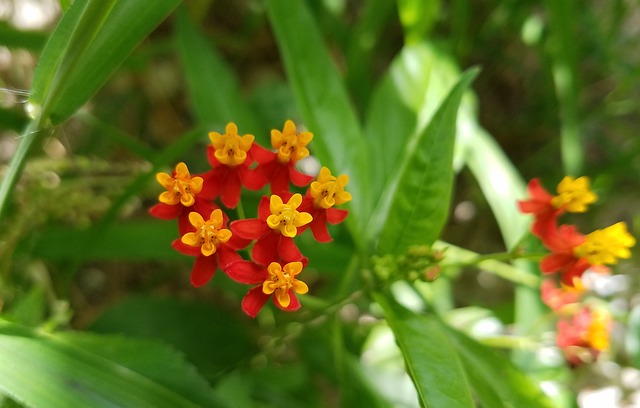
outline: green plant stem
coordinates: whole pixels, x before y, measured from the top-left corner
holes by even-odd
[[[491,254],[479,255],[470,260],[441,264],[442,268],[458,267],[473,266],[489,260],[502,262],[520,259],[531,260],[538,260],[548,254],[540,253],[536,253],[528,254],[524,253],[520,254],[511,252],[500,252]]]
[[[0,184],[0,220],[8,206],[13,190],[19,179],[28,157],[31,152],[44,133],[42,116],[39,116],[30,121],[22,135],[18,147]]]

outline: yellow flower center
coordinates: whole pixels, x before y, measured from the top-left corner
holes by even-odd
[[[327,167],[322,167],[317,180],[311,183],[310,188],[310,193],[314,201],[314,207],[328,209],[335,205],[339,205],[349,201],[352,199],[351,194],[343,190],[344,188],[349,181],[348,175],[341,175],[338,177],[332,176],[330,171]]]
[[[295,278],[302,270],[303,267],[302,262],[293,262],[286,264],[283,268],[278,262],[272,262],[267,269],[269,275],[268,279],[263,282],[263,293],[268,294],[274,293],[280,305],[285,308],[289,306],[290,300],[289,290],[293,289],[297,294],[304,294],[308,292],[308,286],[303,282]]]
[[[297,233],[297,228],[307,224],[311,222],[313,218],[309,213],[303,212],[299,212],[296,210],[302,202],[302,196],[299,194],[294,194],[285,205],[281,198],[275,194],[270,197],[270,210],[272,214],[268,216],[266,222],[270,228],[280,231],[283,236],[294,238]]]
[[[247,157],[247,153],[251,147],[255,136],[248,134],[239,137],[237,126],[232,122],[226,125],[226,133],[222,135],[216,132],[210,132],[209,137],[215,150],[214,154],[217,160],[221,163],[230,166],[236,166],[244,163]]]
[[[619,258],[630,258],[631,254],[629,248],[635,245],[635,238],[627,232],[626,223],[620,222],[601,230],[597,230],[589,234],[585,238],[585,242],[575,248],[574,253],[577,257],[586,259],[587,262],[593,265],[615,264]]]
[[[592,321],[587,330],[583,338],[587,341],[591,348],[601,351],[607,350],[609,347],[609,327],[610,321],[609,314],[604,311],[601,310],[592,312]]]
[[[558,195],[552,198],[551,204],[557,208],[564,208],[567,212],[582,213],[587,211],[587,206],[597,200],[596,194],[590,191],[589,182],[589,177],[580,177],[576,179],[570,176],[566,176],[557,186]]]
[[[296,162],[308,156],[310,151],[305,147],[313,138],[313,134],[310,132],[297,132],[295,125],[291,120],[286,120],[283,131],[275,130],[271,130],[271,141],[273,148],[277,149],[278,160],[283,163],[287,163],[291,161]]]
[[[211,214],[209,220],[205,221],[199,213],[193,211],[189,215],[189,221],[196,229],[196,231],[187,233],[181,238],[182,242],[193,247],[200,247],[202,255],[209,256],[215,253],[218,245],[228,242],[233,233],[228,229],[222,229],[223,221],[222,210],[216,209]]]
[[[175,167],[175,177],[163,172],[156,173],[156,180],[167,190],[159,195],[159,201],[169,205],[176,205],[179,203],[186,207],[192,206],[195,202],[195,195],[201,192],[203,185],[203,179],[200,177],[191,177],[188,169],[185,163],[181,162]]]

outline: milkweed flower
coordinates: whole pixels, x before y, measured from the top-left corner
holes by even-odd
[[[304,198],[301,210],[308,212],[313,218],[312,222],[308,225],[311,230],[314,237],[318,242],[330,242],[332,239],[327,228],[327,223],[334,225],[342,222],[348,214],[347,210],[334,208],[334,206],[346,203],[352,199],[351,194],[344,190],[349,181],[348,175],[333,176],[327,167],[322,167],[316,181],[312,182]]]
[[[167,190],[163,192],[158,196],[159,203],[149,209],[150,214],[161,219],[170,219],[179,218],[179,229],[181,235],[192,229],[188,219],[190,212],[197,212],[203,214],[209,214],[217,207],[207,200],[202,199],[201,193],[203,189],[204,181],[202,177],[198,176],[191,176],[187,166],[184,162],[179,162],[170,176],[168,173],[160,172],[156,174],[156,181]]]
[[[179,239],[174,241],[172,245],[175,249],[187,255],[196,256],[191,275],[191,282],[194,287],[199,287],[207,283],[214,275],[219,266],[224,272],[231,264],[243,260],[236,251],[248,245],[249,241],[235,238],[230,230],[225,228],[225,217],[220,209],[216,209],[210,213],[209,219],[205,220],[198,212],[189,213],[189,220],[195,231],[186,233]]]
[[[527,188],[530,198],[526,200],[518,201],[518,206],[521,212],[534,215],[534,222],[531,228],[532,233],[538,237],[543,239],[547,234],[553,230],[558,216],[565,212],[582,213],[587,211],[588,205],[594,203],[597,199],[597,195],[590,190],[589,177],[584,177],[574,178],[570,176],[565,176],[557,187],[558,195],[554,196],[542,187],[539,180],[535,178],[530,181]]]
[[[268,300],[273,294],[273,301],[276,306],[285,311],[294,311],[300,309],[300,303],[296,295],[308,293],[308,286],[297,278],[304,268],[304,263],[300,261],[290,262],[283,265],[278,262],[272,262],[266,267],[257,263],[248,261],[239,261],[229,267],[228,273],[231,278],[242,283],[258,285],[248,291],[242,302],[242,310],[252,318],[256,316]]]
[[[585,293],[585,289],[580,278],[573,278],[573,286],[562,285],[558,286],[552,279],[545,279],[542,283],[540,290],[543,303],[547,305],[553,312],[561,314],[572,306],[577,305]]]
[[[256,170],[262,174],[270,181],[272,194],[278,194],[284,191],[289,191],[289,182],[299,187],[303,187],[309,184],[313,179],[313,177],[299,172],[295,167],[296,163],[309,155],[308,144],[313,138],[313,134],[307,131],[303,132],[298,132],[293,121],[287,120],[285,123],[282,131],[276,130],[271,130],[271,143],[276,152],[272,152],[265,149],[256,150],[256,160],[259,164]]]
[[[257,240],[252,249],[252,257],[255,262],[265,265],[281,259],[287,262],[301,261],[303,256],[292,239],[298,234],[300,228],[312,221],[312,217],[309,213],[297,211],[302,202],[301,194],[283,194],[283,196],[290,196],[286,204],[279,195],[271,195],[270,198],[263,197],[258,208],[258,218],[232,221],[230,227],[234,234],[244,239]]]
[[[567,318],[561,319],[557,325],[557,332],[556,341],[557,345],[564,353],[566,360],[573,366],[578,365],[584,362],[590,362],[596,359],[601,352],[608,350],[610,343],[610,337],[611,317],[609,312],[604,309],[585,306],[577,313]]]
[[[225,134],[221,134],[217,132],[210,132],[209,136],[211,143],[207,149],[207,156],[212,169],[203,175],[206,185],[202,195],[212,200],[220,196],[222,203],[228,208],[235,208],[239,202],[242,186],[250,190],[258,190],[265,186],[268,180],[261,174],[249,168],[254,161],[253,152],[259,148],[254,142],[254,136],[249,134],[239,136],[238,129],[235,123],[231,122],[226,125]]]
[[[601,266],[607,264],[615,264],[620,259],[630,258],[631,254],[629,249],[635,244],[635,240],[628,232],[625,223],[620,222],[601,230],[597,230],[585,236],[579,233],[575,226],[562,225],[553,232],[548,234],[542,242],[552,252],[541,260],[540,265],[542,272],[550,273],[559,271],[562,275],[562,283],[569,286],[573,286],[573,280],[580,277],[588,269],[593,266]]]

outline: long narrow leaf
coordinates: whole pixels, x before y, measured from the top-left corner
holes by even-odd
[[[382,306],[388,323],[394,333],[397,342],[405,360],[407,370],[417,389],[422,407],[434,408],[447,407],[447,408],[474,407],[469,384],[460,359],[450,342],[449,335],[433,316],[419,315],[412,312],[399,305],[392,297],[377,296],[376,300]]]
[[[382,196],[391,198],[390,206],[379,206],[378,211],[370,225],[375,228],[384,222],[379,243],[379,251],[385,253],[401,253],[413,245],[430,245],[437,239],[448,215],[449,205],[453,181],[453,153],[456,130],[456,120],[458,108],[462,95],[473,79],[478,71],[474,69],[466,72],[452,90],[414,144],[408,144],[399,171],[398,183],[391,183]],[[377,235],[375,231],[367,235],[372,238]]]
[[[257,123],[246,102],[242,100],[239,82],[232,70],[198,31],[186,8],[179,8],[177,15],[177,25],[176,38],[177,46],[185,72],[186,79],[194,111],[198,120],[205,126],[217,126],[223,129],[227,122],[235,122],[242,133],[254,133],[257,137],[263,129]]]
[[[169,0],[151,4],[145,0],[77,0],[71,6],[52,35],[43,52],[34,76],[33,93],[30,99],[31,103],[42,108],[44,116],[56,124],[62,122],[71,115],[93,95],[112,74],[130,52],[179,4],[181,0]]]

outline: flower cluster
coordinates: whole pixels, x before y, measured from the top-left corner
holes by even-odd
[[[558,287],[552,279],[545,280],[541,287],[541,294],[543,302],[551,309],[558,319],[556,330],[556,344],[562,351],[567,362],[574,367],[581,364],[595,361],[600,354],[608,350],[611,324],[612,320],[610,312],[605,306],[592,302],[584,301],[585,290],[580,279],[576,278],[574,281],[575,287],[569,287],[561,284]]]
[[[582,213],[587,211],[588,205],[596,201],[597,197],[589,188],[589,179],[585,177],[574,178],[567,175],[559,184],[557,188],[558,195],[553,196],[542,187],[537,179],[533,179],[528,185],[529,199],[517,202],[521,212],[535,215],[531,232],[540,239],[544,246],[552,252],[539,263],[543,273],[559,273],[563,284],[573,287],[575,278],[580,278],[586,270],[595,266],[616,264],[619,259],[630,258],[630,249],[635,243],[635,239],[629,234],[625,223],[621,222],[586,235],[581,234],[575,225],[558,225],[558,217],[566,212]]]
[[[567,361],[572,365],[594,360],[600,353],[609,347],[609,330],[611,322],[610,314],[604,307],[585,302],[584,297],[585,292],[581,278],[587,270],[597,273],[607,273],[611,270],[606,265],[616,264],[618,260],[631,257],[630,249],[635,243],[635,239],[629,234],[625,223],[619,222],[608,227],[585,235],[579,232],[576,225],[558,224],[559,217],[566,212],[583,213],[587,211],[589,205],[597,201],[597,197],[590,189],[588,177],[575,178],[567,176],[557,185],[557,195],[553,195],[543,188],[538,179],[532,179],[528,186],[529,199],[518,202],[520,211],[535,216],[530,230],[550,252],[540,261],[540,270],[546,274],[557,274],[559,283],[552,279],[546,279],[541,286],[542,300],[558,318],[556,343],[564,353]]]
[[[300,304],[296,294],[308,293],[308,286],[297,278],[308,262],[293,240],[308,228],[317,242],[326,243],[332,240],[326,224],[340,224],[349,212],[334,207],[351,200],[351,194],[344,190],[350,179],[345,175],[333,176],[328,168],[322,167],[316,179],[297,170],[296,163],[310,154],[307,146],[314,136],[309,132],[299,132],[292,121],[286,120],[282,131],[271,130],[272,151],[257,144],[253,135],[240,135],[234,122],[227,125],[224,134],[209,132],[210,144],[207,148],[207,159],[212,169],[202,174],[191,175],[185,163],[179,163],[171,174],[158,173],[156,179],[165,190],[159,196],[159,202],[148,211],[159,219],[178,219],[179,237],[171,245],[183,254],[195,257],[191,278],[192,286],[199,287],[209,282],[219,268],[232,279],[243,284],[255,285],[242,300],[242,308],[250,317],[255,317],[270,297],[278,308],[289,311],[299,310]],[[262,197],[258,207],[258,218],[231,220],[223,209],[235,209],[240,202],[242,189],[259,190],[269,185],[272,195]],[[244,259],[239,252],[253,243],[251,260]],[[300,187],[309,186],[304,195],[290,191],[290,184]]]

